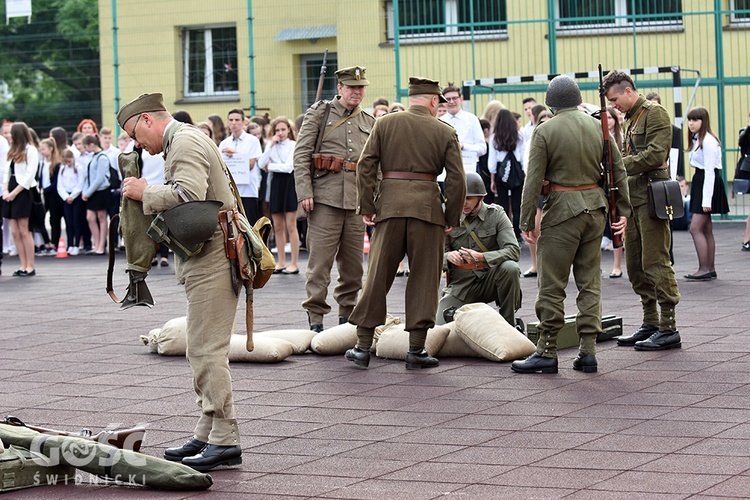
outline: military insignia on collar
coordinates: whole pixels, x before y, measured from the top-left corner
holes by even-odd
[[[360,80],[361,78],[360,71],[359,69],[355,69],[355,78],[356,80]]]

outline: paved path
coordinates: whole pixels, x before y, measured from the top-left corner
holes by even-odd
[[[200,494],[212,496],[387,499],[472,498],[625,498],[750,497],[750,299],[750,253],[739,250],[745,223],[716,223],[718,281],[698,283],[679,281],[682,300],[677,313],[684,349],[664,352],[639,352],[607,342],[599,345],[599,373],[585,374],[571,370],[576,348],[561,351],[559,375],[518,375],[509,366],[478,359],[441,359],[440,368],[421,372],[406,371],[402,362],[374,359],[369,370],[356,370],[340,356],[324,357],[309,353],[274,365],[232,364],[234,387],[245,460],[240,469],[213,471],[214,485],[208,493],[170,493],[91,485],[43,487],[10,494],[7,498],[186,498]],[[99,430],[111,424],[149,426],[143,451],[156,456],[187,439],[197,416],[186,359],[149,354],[138,338],[171,318],[184,315],[185,299],[171,268],[153,270],[148,281],[158,305],[151,310],[140,308],[120,312],[104,292],[105,259],[80,256],[66,259],[38,258],[36,278],[10,278],[19,261],[5,257],[0,287],[0,415],[13,414],[29,422],[71,430],[85,426]],[[256,330],[307,326],[300,304],[305,294],[303,275],[275,277],[256,297]],[[604,314],[620,314],[629,332],[640,324],[640,307],[626,279],[608,279],[613,253],[603,253]],[[676,272],[679,278],[695,270],[697,262],[690,235],[675,233]],[[519,316],[532,322],[536,280],[523,279],[524,304]],[[403,317],[404,278],[397,278],[390,296],[390,312]],[[119,257],[118,293],[124,290],[123,261]],[[567,311],[574,312],[574,290],[570,285]],[[522,271],[529,266],[528,246],[523,246]],[[333,326],[334,314],[325,325]]]

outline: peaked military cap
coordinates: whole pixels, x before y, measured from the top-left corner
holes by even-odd
[[[438,81],[428,79],[420,77],[409,77],[409,96],[424,94],[435,94],[439,96],[441,102],[445,103],[448,100],[444,97]]]
[[[166,111],[162,93],[146,93],[139,96],[123,106],[117,114],[117,120],[121,128],[124,128],[124,124],[132,117],[139,114],[149,112]]]
[[[365,67],[355,66],[354,67],[344,68],[337,71],[335,73],[338,79],[339,84],[350,86],[366,86],[371,83],[365,78]]]

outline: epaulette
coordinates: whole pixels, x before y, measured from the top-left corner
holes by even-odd
[[[362,115],[363,114],[373,119],[373,120],[375,119],[374,115],[367,111],[368,110],[363,109],[362,111]]]
[[[655,104],[658,104],[651,101],[647,100],[643,102],[643,107],[647,108],[647,109],[651,107]]]
[[[319,106],[323,105],[326,101],[321,99],[321,100],[318,101],[311,105],[309,109],[316,110]]]

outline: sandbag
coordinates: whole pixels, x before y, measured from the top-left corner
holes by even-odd
[[[479,355],[493,361],[510,361],[527,357],[535,352],[537,346],[513,326],[508,323],[496,310],[484,303],[465,304],[455,311],[456,332],[467,345]]]
[[[315,353],[322,355],[338,355],[355,346],[357,342],[356,326],[348,322],[325,330],[316,334],[312,339],[310,347]]]
[[[441,349],[437,352],[436,356],[440,358],[455,357],[469,357],[475,358],[477,357],[482,357],[469,347],[469,346],[456,332],[454,321],[441,325],[449,328],[449,332]]]
[[[186,352],[186,316],[182,316],[170,320],[164,323],[161,329],[157,335],[155,341],[157,345],[157,353],[164,356],[184,356]]]
[[[316,333],[310,330],[298,329],[291,329],[287,330],[271,330],[263,332],[254,332],[254,338],[261,337],[276,338],[288,341],[294,346],[294,350],[293,354],[304,354],[310,347],[311,342]]]
[[[376,346],[376,356],[382,358],[404,360],[409,348],[409,334],[405,329],[405,325],[401,324],[396,324],[387,329],[380,334],[378,342]],[[430,355],[434,355],[441,349],[451,329],[445,325],[437,325],[427,331],[427,337],[425,343],[425,349]]]
[[[158,343],[157,339],[161,331],[161,328],[156,328],[149,331],[148,335],[141,335],[140,338],[143,343],[148,347],[150,353],[158,353]]]
[[[376,327],[374,331],[373,342],[371,349],[372,352],[375,352],[377,348],[377,344],[380,336],[383,332],[395,325],[401,324],[401,318],[393,316],[389,314],[386,314],[386,319],[383,325]]]
[[[254,340],[255,347],[252,352],[248,352],[246,348],[246,336],[243,334],[232,334],[230,342],[230,347],[228,357],[230,362],[245,362],[268,363],[274,363],[282,361],[294,353],[295,347],[292,343],[282,339],[269,337],[260,337]]]

